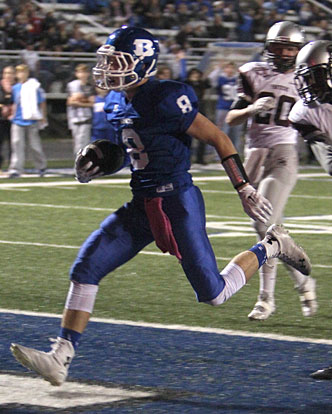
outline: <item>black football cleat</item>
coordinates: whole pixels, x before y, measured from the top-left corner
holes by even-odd
[[[330,367],[318,370],[310,374],[310,377],[317,380],[332,380],[332,366],[330,366]]]

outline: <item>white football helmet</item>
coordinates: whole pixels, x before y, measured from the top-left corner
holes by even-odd
[[[299,94],[304,103],[307,105],[315,101],[322,103],[332,103],[332,41],[318,40],[310,42],[302,48],[298,55],[296,60],[295,79],[295,84]]]
[[[305,42],[305,38],[304,33],[298,24],[288,21],[281,21],[272,25],[267,34],[265,42],[264,55],[271,67],[275,70],[282,73],[287,71],[295,67],[295,62],[296,56],[285,56],[275,53],[275,46],[278,45],[297,47],[299,51]]]

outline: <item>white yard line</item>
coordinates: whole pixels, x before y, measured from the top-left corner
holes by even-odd
[[[62,205],[45,204],[35,203],[31,203],[9,202],[0,202],[0,205],[4,205],[22,207],[37,207],[44,208],[65,209],[77,209],[84,210],[101,211],[105,211],[109,213],[115,210],[111,208],[107,208],[89,207],[84,206]]]
[[[52,244],[48,243],[30,242],[20,241],[0,240],[0,244],[17,245],[37,247],[41,247],[61,249],[71,249],[78,250],[81,246],[70,245]],[[143,250],[138,253],[140,254],[147,255],[151,255],[165,257],[173,257],[169,253],[165,253],[154,251]],[[332,269],[332,265],[313,264],[312,267],[321,268]],[[231,257],[222,257],[216,256],[216,259],[219,260],[228,261],[232,259]],[[253,237],[253,234],[249,235]]]
[[[276,340],[282,341],[297,342],[311,343],[332,345],[332,340],[324,339],[319,339],[304,337],[299,337],[275,334],[255,333],[247,331],[232,330],[226,329],[183,325],[177,324],[170,324],[150,323],[142,321],[136,322],[137,321],[120,320],[109,318],[101,318],[93,317],[89,320],[96,322],[109,324],[145,327],[157,329],[180,330],[195,332],[208,333],[222,335],[252,337]],[[56,318],[60,319],[63,315],[49,313],[26,311],[7,309],[0,309],[0,313],[8,313],[17,315],[21,315],[43,317]]]
[[[0,183],[0,189],[5,188],[37,187],[59,187],[63,186],[68,187],[70,186],[85,185],[78,183],[73,177],[72,180],[58,181],[44,181],[42,180],[38,182],[26,182],[14,183],[10,180]],[[108,185],[112,186],[112,184],[129,184],[131,178],[118,178],[112,177],[110,178],[96,179],[89,183],[89,186],[96,185]],[[229,181],[228,176],[222,175],[218,175],[216,176],[204,176],[200,177],[194,176],[193,179],[194,182],[200,182],[223,181]],[[298,179],[309,178],[326,178],[328,183],[329,176],[323,172],[317,173],[302,173],[298,174]]]

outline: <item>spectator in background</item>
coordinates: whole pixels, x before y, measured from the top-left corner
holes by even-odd
[[[274,10],[277,10],[277,7],[276,0],[267,0],[269,1],[264,1],[262,5],[263,9],[267,12]]]
[[[161,28],[164,29],[173,29],[177,28],[178,24],[178,22],[175,5],[171,3],[167,3],[163,11],[162,16]]]
[[[317,38],[319,40],[325,40],[332,41],[332,33],[329,27],[329,20],[327,19],[321,19],[317,21],[317,25],[321,30],[318,35]]]
[[[196,1],[192,3],[194,8],[193,13],[197,20],[208,21],[213,19],[213,10],[211,6],[210,2],[204,2]]]
[[[20,176],[23,172],[25,160],[25,137],[27,136],[32,153],[35,166],[41,177],[45,174],[47,161],[42,148],[39,132],[40,125],[47,125],[46,102],[44,92],[40,86],[40,83],[34,78],[29,78],[29,67],[25,64],[21,64],[16,67],[16,77],[18,82],[12,88],[14,106],[11,129],[11,157],[9,169],[9,178],[15,178]]]
[[[185,51],[189,46],[190,48],[190,44],[187,38],[194,37],[195,33],[192,23],[188,23],[181,27],[180,29],[177,34],[176,33],[175,40],[176,44],[180,46],[180,48],[184,49]]]
[[[57,36],[55,44],[55,46],[60,45],[62,46],[62,50],[66,51],[67,49],[70,37],[69,32],[67,26],[68,26],[66,21],[62,20],[60,20],[56,25],[56,30]]]
[[[224,26],[223,21],[222,15],[218,14],[215,14],[213,19],[213,23],[207,27],[207,33],[209,37],[214,38],[219,38],[227,40],[228,38],[229,33],[229,29]]]
[[[242,153],[241,138],[243,127],[242,125],[229,126],[225,121],[228,112],[237,96],[237,82],[238,78],[237,73],[237,66],[232,60],[223,64],[223,73],[220,74],[215,85],[218,97],[216,108],[216,117],[215,122],[218,127],[230,137],[238,153]]]
[[[129,2],[121,0],[111,0],[108,4],[103,10],[102,17],[102,23],[107,26],[111,25],[114,26],[120,26],[129,22],[131,15],[131,7]]]
[[[240,42],[251,42],[255,41],[254,32],[254,20],[255,10],[250,8],[246,9],[243,9],[235,3],[235,10],[237,14],[237,23],[236,28],[237,40]]]
[[[304,2],[301,7],[298,14],[299,18],[299,24],[303,26],[310,26],[315,18],[314,14],[312,10],[311,4],[308,2]]]
[[[266,18],[263,7],[258,7],[255,11],[255,13],[253,17],[253,31],[254,39],[257,40],[256,35],[263,35],[265,38],[265,34],[270,26],[267,23]]]
[[[96,95],[91,99],[92,103],[92,122],[91,141],[102,139],[107,139],[113,142],[117,141],[116,140],[116,133],[114,128],[111,123],[107,121],[106,114],[104,110],[105,101],[109,91],[105,90],[95,87]]]
[[[172,44],[170,47],[170,52],[167,63],[168,65],[171,69],[173,76],[173,80],[183,81],[186,79],[187,73],[186,64],[187,66],[187,61],[185,51],[177,44]]]
[[[267,26],[270,27],[274,24],[278,22],[283,20],[285,18],[275,9],[273,10],[272,10],[266,15],[265,20]]]
[[[176,8],[176,12],[177,16],[178,24],[180,27],[184,25],[185,25],[192,20],[194,16],[193,15],[192,11],[190,9],[189,5],[185,3],[179,3]]]
[[[28,15],[29,25],[30,26],[29,31],[32,36],[32,41],[37,42],[41,39],[43,25],[43,21],[45,17],[42,13],[42,12],[34,3],[30,2],[28,2],[25,6]]]
[[[77,52],[87,52],[90,46],[89,42],[85,39],[84,35],[79,25],[75,24],[67,45],[67,49],[68,51]]]
[[[157,0],[141,0],[133,2],[132,6],[133,22],[132,20],[133,25],[141,27],[157,27],[158,23],[161,18],[161,11]]]
[[[55,27],[57,24],[57,18],[56,18],[53,10],[48,10],[50,11],[46,12],[45,18],[43,19],[42,26],[42,31],[43,33],[47,32],[50,27]]]
[[[158,69],[156,74],[156,78],[161,80],[172,79],[173,77],[171,69],[166,65],[160,65]]]
[[[13,66],[4,66],[2,73],[2,78],[0,82],[0,172],[1,170],[4,159],[3,152],[4,143],[7,142],[9,151],[9,160],[10,158],[10,135],[11,123],[10,118],[12,115],[13,107],[12,92],[12,88],[15,82],[15,70]]]
[[[234,3],[227,3],[223,9],[223,14],[222,12],[223,18],[223,20],[226,22],[235,22],[236,20],[236,14],[235,10]]]
[[[68,97],[67,100],[67,116],[68,126],[72,133],[74,155],[76,155],[78,151],[90,142],[92,117],[91,101],[91,97],[95,95],[93,86],[90,82],[90,70],[88,66],[84,64],[78,64],[75,69],[75,73],[76,79],[68,83],[67,88]]]
[[[22,13],[15,16],[13,20],[8,23],[7,30],[7,38],[8,48],[13,50],[18,49],[16,50],[21,50],[25,48],[26,44],[30,39],[29,28],[28,23],[28,19],[26,15]]]
[[[193,68],[189,70],[185,83],[191,86],[194,90],[198,99],[198,109],[201,114],[206,115],[204,99],[204,95],[206,90],[210,87],[210,83],[208,79],[204,79],[202,71],[196,68]],[[205,164],[204,156],[205,152],[206,145],[203,141],[198,141],[196,149],[195,162],[199,164]]]
[[[40,57],[37,51],[35,51],[34,44],[33,40],[29,40],[26,44],[25,48],[21,51],[20,55],[23,62],[25,64],[29,67],[30,75],[32,77],[38,77],[40,61]]]
[[[107,0],[80,0],[80,3],[84,5],[84,13],[87,14],[97,14],[101,12],[106,6],[107,8]]]

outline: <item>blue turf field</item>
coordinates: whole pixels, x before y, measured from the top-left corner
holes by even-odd
[[[76,357],[71,366],[70,381],[141,390],[151,391],[155,395],[142,400],[130,398],[115,403],[93,404],[83,407],[74,407],[64,410],[29,405],[29,395],[25,404],[4,404],[0,406],[0,413],[96,413],[138,413],[151,414],[168,413],[173,414],[196,413],[265,414],[332,413],[332,381],[314,381],[308,376],[310,372],[332,362],[332,346],[321,344],[195,332],[90,322]],[[48,350],[48,338],[56,336],[60,319],[4,313],[0,315],[1,332],[0,339],[0,373],[27,376],[27,371],[14,360],[9,351],[9,341],[18,342],[44,350]],[[60,393],[66,389],[65,385],[59,388],[49,387]]]

